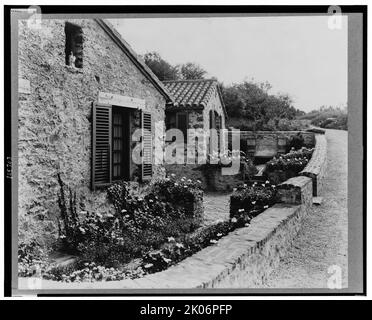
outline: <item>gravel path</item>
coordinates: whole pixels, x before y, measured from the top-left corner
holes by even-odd
[[[264,287],[279,288],[327,288],[327,282],[329,278],[328,268],[333,265],[341,266],[342,276],[342,287],[347,287],[347,247],[348,243],[347,218],[347,132],[339,130],[326,130],[328,154],[327,174],[322,194],[323,200],[320,206],[313,205],[311,212],[305,218],[301,228],[286,256],[281,262],[278,268],[271,274]]]

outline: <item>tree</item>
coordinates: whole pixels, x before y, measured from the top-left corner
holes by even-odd
[[[180,74],[182,79],[186,80],[203,79],[207,72],[200,66],[194,63],[190,62],[186,63],[178,66]]]
[[[231,125],[239,125],[245,122],[250,122],[254,124],[252,129],[260,130],[266,128],[268,124],[272,127],[279,122],[279,119],[294,119],[298,115],[299,111],[292,106],[292,99],[287,94],[273,95],[269,93],[271,86],[268,82],[258,83],[253,80],[246,81],[222,88],[223,98],[230,120]]]
[[[144,61],[146,64],[159,79],[159,80],[163,81],[168,80],[177,80],[179,79],[179,75],[178,70],[177,68],[173,66],[165,60],[156,52],[147,52],[143,57]]]

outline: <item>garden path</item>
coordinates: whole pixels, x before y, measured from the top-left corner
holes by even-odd
[[[220,219],[225,220],[229,220],[229,199],[232,192],[226,193],[217,192],[211,193],[213,192],[209,192],[204,194],[204,218],[203,225],[209,225],[214,223]]]
[[[329,277],[328,268],[333,265],[341,266],[342,275],[342,287],[347,287],[347,257],[348,235],[347,186],[347,163],[348,151],[347,147],[348,141],[347,131],[337,130],[326,130],[328,154],[327,172],[322,193],[323,200],[320,206],[313,205],[311,210],[305,218],[301,228],[286,256],[280,263],[279,267],[271,274],[264,287],[281,288],[326,288]]]

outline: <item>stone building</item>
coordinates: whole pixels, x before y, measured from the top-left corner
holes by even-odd
[[[215,129],[218,131],[225,129],[226,111],[223,101],[222,96],[217,80],[211,79],[202,79],[198,80],[188,80],[162,81],[173,98],[173,103],[169,103],[166,108],[166,128],[176,128],[182,131],[185,138],[187,134],[187,129],[203,129],[208,137],[209,129]]]
[[[114,181],[123,179],[140,181],[163,175],[164,171],[161,165],[155,165],[153,149],[155,145],[154,122],[164,122],[166,103],[172,99],[164,86],[107,21],[99,19],[42,19],[38,27],[30,27],[26,20],[21,20],[18,26],[18,66],[19,88],[18,125],[18,170],[19,210],[20,214],[35,214],[43,217],[58,212],[57,197],[59,191],[57,175],[80,195],[81,209],[105,212],[107,204],[106,194],[101,187],[109,185]],[[142,142],[144,162],[136,165],[131,155],[138,142],[132,140],[132,132],[140,128],[147,129]]]

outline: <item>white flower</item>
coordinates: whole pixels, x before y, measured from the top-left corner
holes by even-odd
[[[122,212],[120,213],[124,213],[128,211],[124,209],[120,211]]]
[[[85,233],[85,229],[84,229],[81,227],[79,227],[79,229],[84,235]]]
[[[154,201],[151,199],[148,201],[151,203]]]
[[[237,221],[237,219],[235,217],[231,219],[232,224],[233,223],[236,223]]]
[[[248,227],[250,224],[249,223],[245,223],[245,227]]]
[[[256,205],[256,201],[255,201],[250,202],[254,205],[255,203]]]
[[[214,243],[213,244],[217,243],[217,240],[212,239],[211,241],[210,239],[210,243]]]
[[[176,241],[175,240],[175,238],[173,237],[168,237],[168,242]]]
[[[269,207],[270,206],[266,205],[263,207],[265,209]]]
[[[183,244],[181,243],[176,243],[176,247],[180,248],[184,248]]]
[[[61,239],[65,239],[67,237],[65,235],[61,235],[60,237]]]
[[[244,209],[239,209],[238,212],[244,212]]]
[[[244,184],[243,187],[247,187],[247,184]]]
[[[201,184],[202,182],[199,180],[197,180],[197,183]]]
[[[265,186],[265,184],[262,184],[262,186]]]
[[[222,223],[223,221],[223,219],[218,219],[214,222],[218,223]]]
[[[269,182],[269,180],[266,180],[265,183],[268,184]]]
[[[272,189],[273,188],[277,187],[275,185],[271,185]]]
[[[233,188],[233,191],[237,191],[237,188]]]
[[[178,183],[174,183],[174,186],[178,186]]]
[[[190,183],[193,181],[190,179],[186,180]]]
[[[218,233],[217,236],[220,237],[224,234],[221,233]]]
[[[148,268],[150,268],[154,265],[151,263],[147,264],[143,267]]]
[[[163,259],[166,263],[170,263],[172,260],[164,257]]]
[[[175,174],[172,173],[171,176],[174,177],[175,177]]]

